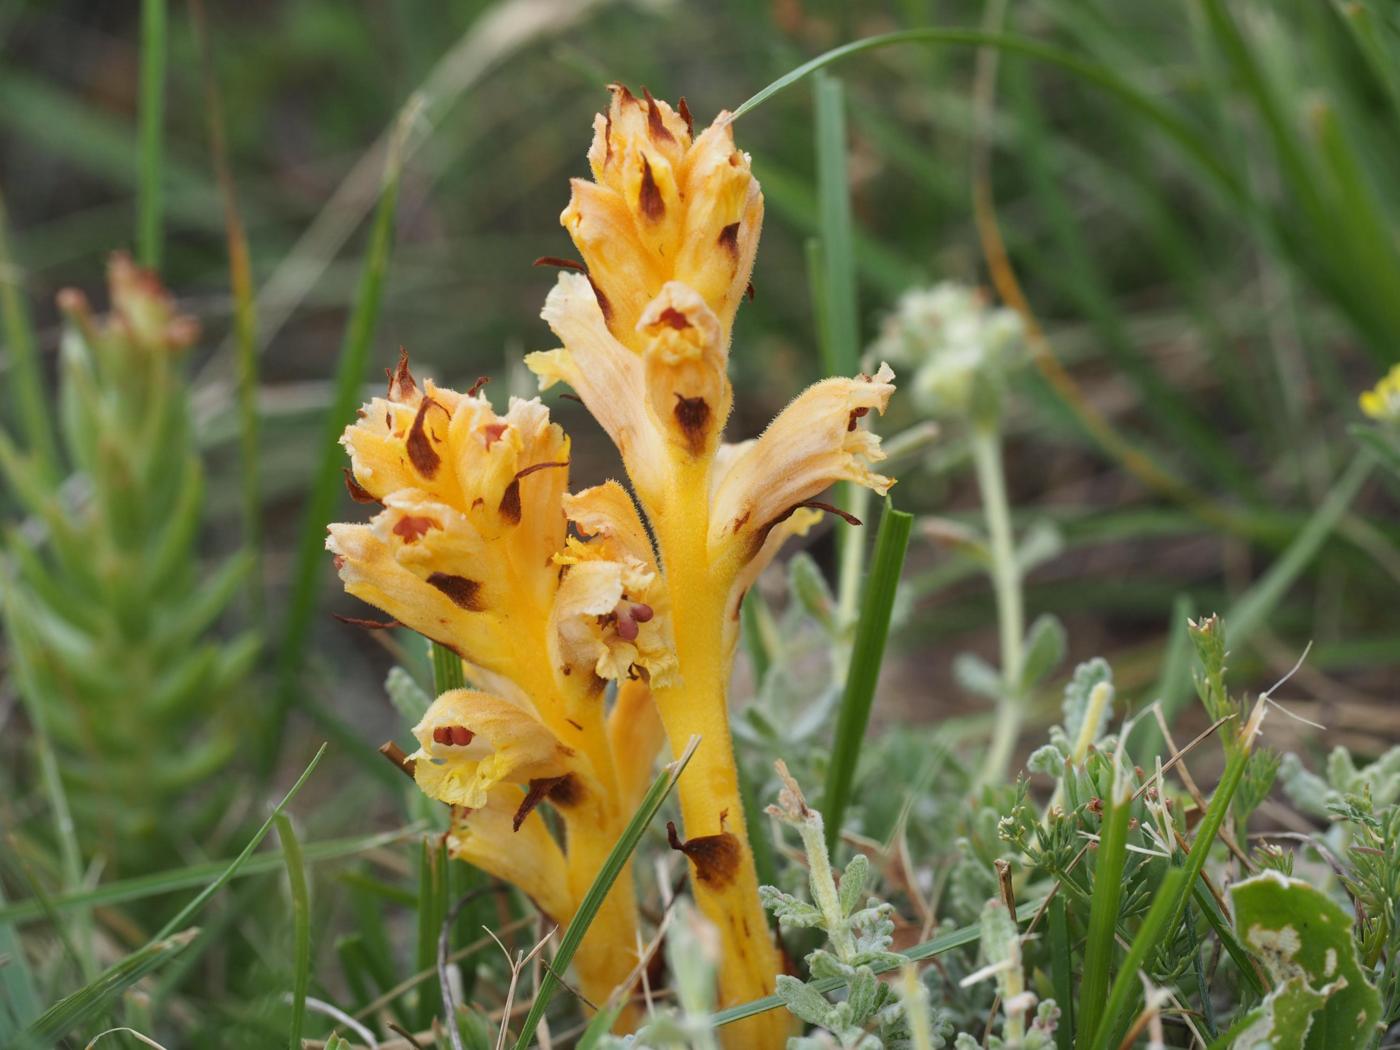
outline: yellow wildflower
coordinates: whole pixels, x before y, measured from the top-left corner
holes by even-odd
[[[743,595],[788,536],[804,532],[827,506],[815,500],[834,481],[852,481],[884,493],[893,482],[870,469],[882,457],[878,439],[861,424],[871,410],[883,411],[894,388],[887,366],[871,376],[825,380],[804,392],[754,441],[725,446],[721,440],[733,399],[727,368],[732,321],[749,281],[764,204],[746,156],[735,148],[727,113],[694,138],[688,112],[614,86],[609,112],[596,118],[589,158],[595,181],[576,180],[562,221],[587,265],[587,274],[561,272],[541,314],[563,345],[526,358],[546,389],[556,381],[571,385],[617,446],[660,555],[652,562],[646,530],[622,489],[614,485],[572,497],[569,514],[585,532],[599,532],[598,518],[611,522],[611,534],[648,566],[648,603],[668,608],[676,673],[652,680],[652,693],[674,752],[697,733],[703,741],[678,789],[688,840],[672,840],[693,861],[697,901],[724,938],[726,966],[720,972],[721,1006],[770,994],[780,967],[762,910],[740,802],[725,698]],[[768,1013],[726,1030],[735,1047],[777,1047],[786,1039],[783,1018]]]
[[[538,400],[513,399],[501,415],[478,390],[463,394],[426,382],[421,388],[402,359],[384,396],[367,404],[342,439],[352,458],[347,483],[357,500],[382,506],[368,523],[331,525],[328,543],[348,591],[460,655],[473,689],[444,692],[413,731],[420,748],[410,757],[415,780],[426,794],[453,806],[453,853],[522,887],[556,923],[567,923],[629,818],[660,743],[659,732],[647,730],[645,680],[665,681],[676,667],[666,606],[653,555],[621,530],[641,528],[634,512],[610,525],[608,501],[582,495],[576,502],[593,539],[569,538],[566,508],[569,441]],[[629,873],[619,880],[576,957],[580,981],[590,999],[603,1002],[636,963],[637,910]],[[533,809],[544,803],[560,814],[565,840],[561,849]],[[606,712],[604,689],[609,679],[623,683],[611,720]],[[638,724],[626,733],[613,724],[623,711]]]
[[[1371,389],[1360,394],[1359,403],[1362,412],[1370,418],[1383,423],[1400,423],[1400,365],[1396,365]]]

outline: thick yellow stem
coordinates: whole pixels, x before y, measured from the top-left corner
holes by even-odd
[[[631,863],[620,874],[588,930],[574,958],[574,965],[582,994],[595,1005],[601,1006],[630,975],[638,959],[638,919]],[[599,805],[586,804],[566,819],[568,873],[571,895],[576,905],[588,890],[620,834],[626,818],[620,820],[607,800],[598,800]],[[641,1019],[636,1007],[630,1004],[625,1007],[614,1025],[614,1031],[621,1033],[634,1031]],[[624,989],[623,995],[630,995],[631,989]]]
[[[653,692],[674,755],[679,755],[694,734],[702,741],[677,786],[687,844],[721,834],[732,837],[732,845],[718,840],[715,850],[692,853],[693,891],[700,909],[721,934],[723,950],[718,976],[721,1009],[771,994],[782,965],[758,896],[758,883],[744,818],[728,717],[727,688],[731,668],[722,637],[729,578],[719,578],[708,561],[708,464],[680,465],[669,504],[649,509],[656,532],[671,602],[671,614],[679,666],[678,684]],[[769,1011],[725,1028],[725,1045],[748,1050],[777,1050],[784,1046],[791,1025],[785,1011]]]

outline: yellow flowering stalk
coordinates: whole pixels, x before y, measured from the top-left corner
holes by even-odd
[[[893,482],[869,469],[881,456],[878,439],[860,424],[870,410],[883,411],[893,389],[891,372],[821,381],[794,400],[757,439],[734,445],[721,444],[733,397],[727,367],[732,321],[748,284],[762,221],[763,198],[746,154],[736,149],[728,113],[695,136],[688,111],[614,86],[609,111],[596,117],[589,159],[594,181],[573,180],[571,200],[561,219],[586,263],[586,273],[561,272],[542,313],[563,347],[526,358],[545,388],[558,380],[571,385],[617,446],[656,541],[661,573],[652,586],[668,599],[678,672],[651,685],[672,750],[678,754],[694,733],[703,740],[678,788],[687,840],[671,839],[692,861],[697,902],[724,939],[724,964],[719,974],[721,1007],[771,994],[781,964],[762,909],[740,799],[726,707],[742,595],[788,536],[805,531],[826,507],[814,499],[835,481],[850,480],[884,493]],[[781,1047],[787,1031],[784,1017],[772,1011],[725,1030],[736,1047]],[[619,519],[613,535],[629,534],[639,551],[645,532],[620,487],[591,507]]]
[[[539,401],[514,398],[502,416],[476,390],[463,395],[427,382],[421,390],[402,359],[385,396],[369,402],[342,438],[353,462],[347,481],[356,500],[383,505],[368,524],[332,524],[328,542],[347,590],[460,655],[471,688],[439,695],[413,732],[420,747],[409,759],[414,777],[423,792],[452,806],[451,853],[523,889],[556,923],[567,924],[635,808],[661,742],[648,685],[665,683],[676,669],[665,592],[639,521],[631,533],[594,522],[602,512],[626,524],[611,505],[626,495],[607,487],[567,497],[569,441]],[[581,986],[589,1000],[602,1003],[633,969],[637,956],[637,916],[630,875],[619,879],[575,958]],[[558,811],[566,834],[561,849],[535,808],[545,802]],[[568,536],[567,507],[589,527],[590,541]],[[606,715],[604,693],[608,679],[621,682],[612,717]]]

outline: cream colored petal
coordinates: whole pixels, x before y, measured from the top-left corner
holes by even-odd
[[[621,453],[630,478],[644,500],[661,491],[667,467],[663,436],[647,404],[644,360],[618,342],[609,332],[588,279],[576,273],[561,273],[541,314],[564,345],[564,350],[526,356],[526,364],[540,376],[542,388],[561,380],[571,385]]]
[[[740,606],[748,592],[758,580],[762,573],[775,558],[789,538],[805,535],[823,516],[819,510],[803,507],[769,530],[759,550],[740,570],[730,590],[729,600],[726,608],[724,642],[726,652],[732,653],[740,632]]]
[[[883,458],[878,437],[861,425],[861,416],[872,409],[882,413],[894,389],[892,372],[883,364],[875,376],[821,381],[800,394],[730,466],[714,495],[708,541],[712,559],[736,558],[742,563],[757,554],[771,528],[805,502],[814,499],[835,481],[854,481],[884,494],[894,481],[870,470],[869,463]]]
[[[525,784],[534,779],[563,776],[574,771],[573,754],[532,713],[505,699],[474,690],[452,690],[437,697],[413,732],[421,747],[413,756],[415,779],[427,795],[450,804],[475,808],[485,804],[487,793],[495,784],[505,781]]]
[[[483,806],[468,811],[456,810],[447,841],[450,854],[479,868],[496,878],[516,886],[556,923],[562,926],[571,920],[576,906],[569,891],[567,864],[562,850],[551,836],[546,823],[538,812],[527,813],[517,831],[513,823],[525,796],[517,786],[503,784],[491,789]]]
[[[561,673],[592,673],[601,679],[621,680],[642,669],[656,682],[668,681],[675,668],[674,646],[670,638],[664,590],[654,572],[646,564],[623,555],[617,560],[588,560],[590,544],[573,544],[567,562],[568,568],[560,584],[551,621],[551,658]],[[622,620],[630,621],[632,637],[623,637]],[[637,621],[635,614],[644,608],[647,620]]]
[[[567,517],[586,535],[607,537],[616,542],[621,550],[633,558],[646,564],[654,573],[656,565],[653,547],[633,500],[620,483],[613,479],[575,494],[564,494],[563,503]]]

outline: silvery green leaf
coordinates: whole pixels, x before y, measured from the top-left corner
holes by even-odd
[[[1030,772],[1037,773],[1052,777],[1058,777],[1064,773],[1065,754],[1053,744],[1046,744],[1034,750],[1027,760],[1026,767]]]
[[[1089,708],[1090,697],[1095,687],[1102,683],[1112,684],[1112,670],[1104,659],[1096,657],[1081,664],[1076,668],[1070,681],[1065,687],[1062,707],[1063,727],[1069,741],[1078,739]],[[1110,705],[1105,705],[1098,724],[1094,729],[1093,738],[1100,736],[1111,715]]]
[[[848,1006],[850,1023],[857,1025],[864,1025],[878,1007],[878,991],[880,983],[868,967],[863,966],[858,968],[850,983],[846,1002]]]
[[[952,668],[955,679],[963,689],[995,700],[1001,697],[1006,689],[1001,675],[983,659],[971,653],[960,653],[953,660]]]
[[[829,631],[834,627],[833,612],[835,601],[827,581],[813,558],[805,552],[799,552],[790,559],[788,567],[790,592],[795,601],[814,619]]]
[[[776,994],[792,1014],[811,1024],[828,1027],[834,1008],[819,992],[792,976],[784,974],[777,977],[776,986]]]
[[[843,915],[850,916],[859,903],[867,885],[870,872],[869,858],[864,853],[856,853],[848,864],[841,876],[838,892],[839,901]]]
[[[404,668],[396,665],[389,670],[385,682],[385,690],[399,715],[410,725],[415,725],[420,722],[431,703],[431,698]]]
[[[771,886],[761,886],[759,892],[762,905],[774,914],[783,928],[823,928],[824,917],[817,907]]]
[[[1024,657],[1021,676],[1021,688],[1024,693],[1030,691],[1063,661],[1067,647],[1067,633],[1059,619],[1051,614],[1043,614],[1035,620],[1027,634],[1024,645]]]
[[[1063,537],[1057,526],[1045,520],[1038,520],[1030,525],[1025,534],[1016,553],[1016,558],[1020,571],[1024,574],[1056,557],[1063,551],[1064,545]]]

